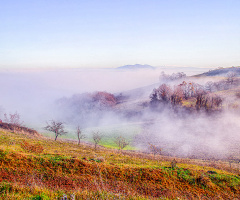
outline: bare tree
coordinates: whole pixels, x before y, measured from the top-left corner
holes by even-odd
[[[64,129],[64,123],[60,121],[51,120],[49,125],[47,121],[47,125],[48,126],[44,127],[44,129],[55,133],[55,141],[56,141],[58,136],[61,135],[63,135],[67,133]]]
[[[177,105],[181,105],[182,103],[183,95],[183,91],[181,87],[180,86],[176,86],[178,87],[175,87],[171,95],[171,103],[173,106]]]
[[[165,81],[171,81],[184,78],[186,77],[186,74],[183,72],[174,73],[171,75],[165,74],[165,72],[161,72],[161,74],[159,78],[160,81],[164,80]]]
[[[164,103],[168,103],[170,100],[171,95],[172,91],[170,87],[171,86],[165,85],[167,84],[163,84],[159,86],[159,88],[153,90],[153,91],[150,96],[151,101],[150,101],[152,105],[156,105],[156,104],[161,102]]]
[[[81,141],[81,139],[84,139],[85,137],[85,136],[82,132],[80,128],[80,126],[78,126],[77,129],[78,145],[80,145]]]
[[[18,126],[22,126],[24,122],[22,121],[21,120],[20,114],[17,112],[13,113],[15,114],[8,113],[10,114],[8,116],[5,112],[4,117],[6,119],[4,119],[6,123],[8,123]]]
[[[221,108],[223,100],[221,97],[215,94],[216,95],[208,94],[206,98],[210,100],[206,103],[208,104],[205,104],[205,109],[207,110],[211,109],[212,110],[216,109],[214,110]]]
[[[203,107],[205,108],[207,107],[209,100],[209,98],[206,94],[208,93],[204,90],[197,90],[196,95],[196,109],[199,110],[201,110],[199,109]]]
[[[214,88],[215,84],[214,86],[214,82],[210,81],[208,81],[205,85],[205,90],[211,92],[213,92]]]
[[[177,167],[177,163],[176,159],[173,159],[170,164],[171,164],[171,168],[173,168],[173,169]]]
[[[116,137],[114,141],[117,145],[119,149],[120,150],[121,150],[127,146],[128,144],[129,146],[129,141],[127,141],[127,139],[122,136],[117,136],[119,137]]]
[[[203,90],[199,90],[198,92],[197,90],[196,103],[196,109],[199,110],[202,108],[205,108],[205,110],[210,111],[212,111],[221,108],[223,100],[220,96],[216,95],[214,95],[210,94]]]
[[[233,84],[237,75],[235,72],[229,72],[227,75],[227,83],[232,84]]]
[[[93,133],[93,137],[92,135],[95,147],[95,151],[97,148],[97,146],[100,142],[103,136],[103,135],[98,132],[98,131],[94,132]]]
[[[158,147],[155,145],[151,143],[149,143],[149,148],[150,152],[154,155],[155,158],[155,155],[159,154],[160,155],[161,155],[162,149],[159,147]]]
[[[194,92],[194,84],[192,82],[188,82],[188,83],[184,81],[178,86],[181,87],[183,94],[184,99],[186,99],[186,100],[192,96]]]

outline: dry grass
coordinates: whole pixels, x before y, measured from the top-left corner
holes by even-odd
[[[89,145],[77,145],[77,143],[40,138],[34,138],[21,134],[0,131],[0,198],[5,199],[52,199],[61,198],[65,193],[70,199],[70,195],[75,194],[75,199],[165,199],[232,199],[240,196],[240,183],[239,170],[237,165],[230,168],[228,162],[218,161],[208,161],[176,158],[177,166],[172,168],[171,163],[174,158],[141,153],[142,152],[110,150],[102,147],[95,151],[93,146]],[[34,151],[35,147],[41,147],[42,151]],[[28,144],[29,150],[25,148],[22,144]]]

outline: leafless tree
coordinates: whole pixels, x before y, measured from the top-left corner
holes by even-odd
[[[76,133],[77,132],[78,141],[78,145],[80,145],[81,141],[81,139],[84,139],[85,137],[85,136],[82,132],[80,126],[78,126],[77,129]]]
[[[214,88],[214,82],[210,81],[208,81],[205,85],[205,89],[210,92],[213,92]]]
[[[128,144],[129,146],[129,141],[127,141],[127,139],[122,136],[119,136],[115,138],[115,141],[114,139],[115,145],[116,143],[119,149],[120,150],[124,149]]]
[[[103,136],[103,135],[98,132],[98,131],[94,132],[93,133],[93,137],[92,135],[95,147],[95,151],[97,148],[97,146],[100,142]]]
[[[183,91],[181,87],[180,86],[176,86],[178,87],[175,87],[171,95],[171,103],[173,106],[177,105],[181,105],[182,103],[183,95]]]
[[[17,112],[13,113],[15,114],[8,113],[10,114],[8,116],[5,112],[4,117],[6,119],[4,119],[6,123],[8,123],[18,126],[22,126],[24,122],[22,121],[21,120],[20,114]]]
[[[161,72],[160,78],[159,76],[160,81],[163,80],[167,81],[171,81],[184,78],[186,77],[186,74],[183,72],[174,73],[171,75],[165,74],[165,72]]]
[[[229,72],[227,75],[227,83],[232,84],[234,83],[235,79],[235,77],[238,75],[234,72]]]
[[[48,121],[47,124],[47,125],[48,126],[44,127],[44,129],[49,131],[55,133],[55,141],[56,141],[58,136],[61,135],[63,135],[67,133],[64,129],[64,123],[60,121],[51,120],[49,125]]]
[[[201,109],[199,108],[205,108],[205,110],[210,111],[210,110],[219,109],[222,105],[223,100],[222,99],[220,96],[216,95],[214,95],[210,94],[203,90],[199,90],[197,93],[196,98],[196,109],[199,110]]]
[[[149,144],[149,148],[150,152],[154,155],[155,158],[155,155],[159,154],[160,155],[161,155],[162,149],[159,147],[151,143],[147,143]]]
[[[173,168],[173,169],[177,167],[177,163],[176,159],[173,159],[170,164],[171,164],[171,168]]]
[[[159,86],[159,88],[153,90],[152,94],[150,96],[152,106],[153,105],[157,103],[163,102],[164,103],[168,103],[170,100],[171,95],[172,91],[170,87],[171,86],[165,85],[167,84],[163,84]]]
[[[206,91],[202,90],[198,90],[196,93],[196,109],[199,110],[201,109],[199,108],[205,107],[205,109],[209,100],[208,96],[205,95],[207,94]]]
[[[210,103],[209,107],[212,109],[214,109],[221,108],[223,101],[223,100],[220,96],[216,95],[212,95],[208,98],[210,98]]]
[[[185,98],[186,100],[194,95],[195,91],[195,86],[194,88],[195,83],[191,82],[188,82],[188,83],[184,81],[178,86],[182,89],[183,93],[184,100]]]

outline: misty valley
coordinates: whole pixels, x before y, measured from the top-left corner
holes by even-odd
[[[0,102],[0,161],[2,166],[0,179],[7,182],[0,185],[0,193],[4,190],[6,195],[18,192],[26,198],[45,199],[44,194],[50,198],[87,199],[91,196],[95,199],[115,199],[119,192],[124,190],[123,198],[135,199],[152,199],[162,197],[173,199],[179,196],[188,199],[203,198],[212,199],[217,189],[219,193],[219,197],[225,199],[237,197],[240,193],[240,138],[239,134],[240,126],[240,67],[218,68],[200,72],[193,68],[185,69],[167,69],[155,68],[148,65],[129,65],[115,69],[69,69],[5,71],[1,71],[2,96]],[[23,185],[38,186],[33,192],[23,187],[19,190],[17,186],[18,182]],[[32,183],[24,166],[28,166],[34,181]],[[12,171],[6,167],[8,164],[15,167]],[[189,190],[187,185],[193,187],[194,192]],[[15,175],[19,180],[14,182]],[[182,188],[187,191],[181,193]],[[127,170],[132,171],[128,175]],[[224,185],[220,180],[224,180]]]

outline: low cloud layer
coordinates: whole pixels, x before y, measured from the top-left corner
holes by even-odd
[[[20,115],[26,126],[40,130],[45,125],[46,121],[54,119],[66,121],[73,129],[76,125],[91,126],[105,126],[113,124],[139,123],[141,128],[140,134],[134,138],[133,144],[144,150],[148,150],[149,143],[153,144],[162,148],[162,153],[168,155],[176,156],[210,158],[226,158],[239,151],[239,144],[240,138],[238,134],[240,117],[238,114],[226,110],[223,112],[211,115],[203,113],[190,113],[183,109],[176,113],[170,109],[166,108],[159,112],[144,107],[144,102],[148,100],[153,88],[162,82],[159,79],[162,69],[156,70],[125,71],[112,69],[84,70],[86,69],[63,69],[59,70],[36,70],[6,71],[0,72],[1,95],[0,104],[1,107],[0,112],[1,117],[4,121],[3,113],[13,113],[17,111]],[[121,103],[114,106],[113,110],[95,112],[81,112],[74,107],[70,109],[67,107],[58,107],[57,102],[63,98],[70,100],[75,94],[93,93],[96,91],[105,91],[114,94],[123,94],[128,95],[128,99],[123,99]],[[204,84],[209,80],[205,79],[197,79],[196,82]],[[145,87],[142,94],[138,96],[140,90],[133,90],[133,89]],[[170,85],[179,84],[177,80]],[[172,73],[172,71],[165,71],[165,73]],[[86,121],[83,124],[82,118]],[[138,98],[143,98],[140,102]]]

